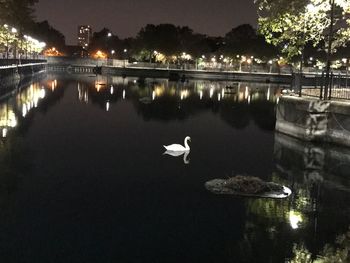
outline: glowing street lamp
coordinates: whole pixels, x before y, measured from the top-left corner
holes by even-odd
[[[272,71],[272,67],[273,61],[271,60],[268,61],[269,67],[269,73],[273,72]]]
[[[16,58],[17,46],[17,42],[16,41],[12,42],[14,43],[14,47],[16,48],[13,53],[13,57]],[[14,35],[15,34],[17,33],[17,29],[13,27],[12,27],[11,31]]]
[[[124,67],[126,67],[127,54],[128,50],[126,49],[122,50],[124,51]]]

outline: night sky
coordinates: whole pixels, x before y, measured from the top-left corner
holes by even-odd
[[[182,26],[187,25],[192,28],[195,32],[203,33],[213,36],[223,35],[239,24],[248,23],[256,26],[256,9],[252,0],[98,0],[62,0],[58,1],[50,0],[39,0],[36,9],[37,20],[48,20],[51,24],[65,35],[67,44],[76,44],[77,26],[83,24],[88,24],[92,26],[94,31],[98,31],[104,27],[108,28],[115,34],[122,38],[136,35],[140,28],[149,23],[157,24],[162,23],[171,23]]]

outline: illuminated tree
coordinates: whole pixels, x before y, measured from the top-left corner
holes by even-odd
[[[330,50],[333,51],[337,48],[345,44],[350,35],[350,1],[344,0],[299,0],[295,1],[281,0],[255,0],[259,8],[259,27],[260,31],[266,38],[269,43],[281,46],[283,52],[290,58],[301,54],[306,43],[311,43],[316,46],[328,39],[329,35],[333,35],[330,42]]]
[[[304,48],[307,43],[312,43],[315,47],[324,41],[324,46],[327,50],[326,78],[324,94],[324,98],[328,99],[328,91],[330,83],[330,69],[332,53],[341,46],[345,45],[349,38],[350,34],[350,0],[300,0],[287,2],[286,0],[255,0],[259,7],[259,23],[261,32],[264,34],[268,42],[282,46],[282,51],[287,54],[289,59],[299,54],[301,55],[300,71],[302,71]]]
[[[18,40],[16,35],[17,31],[16,29],[10,27],[6,24],[0,26],[0,44],[3,46],[5,46],[6,52],[6,58],[8,58],[9,49],[10,45],[16,44]]]

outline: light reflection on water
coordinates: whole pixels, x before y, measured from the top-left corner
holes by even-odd
[[[11,237],[16,241],[15,228],[31,232],[31,222],[47,220],[53,230],[48,237],[43,227],[37,226],[37,236],[25,245],[44,259],[50,258],[34,244],[44,237],[54,245],[57,239],[63,249],[73,246],[77,253],[64,255],[66,260],[84,260],[84,253],[90,258],[98,258],[105,262],[117,258],[116,254],[135,262],[141,258],[130,259],[130,252],[137,250],[146,261],[163,261],[171,255],[173,262],[185,261],[222,262],[305,262],[306,258],[322,257],[325,263],[334,258],[346,262],[349,248],[350,196],[350,185],[348,174],[350,163],[350,153],[348,149],[308,144],[273,132],[275,108],[283,86],[268,84],[197,81],[179,83],[157,80],[138,81],[138,79],[113,77],[81,77],[70,79],[49,75],[44,81],[33,83],[23,88],[16,94],[0,103],[0,121],[3,137],[0,151],[1,183],[3,191],[0,196],[13,196],[1,198],[0,206],[10,208],[6,218],[0,219],[0,240],[2,249],[10,256],[24,245],[18,241],[8,242]],[[206,192],[203,186],[206,180],[220,178],[237,174],[225,174],[233,163],[240,167],[236,173],[253,173],[265,180],[280,183],[292,189],[293,195],[285,200],[232,198],[214,196]],[[50,130],[43,123],[53,115],[34,119],[39,112],[55,110],[56,115],[68,107],[74,119],[85,120],[80,116],[88,111],[91,124],[99,127],[84,133],[78,128],[85,123],[71,123],[74,131],[79,130],[80,138],[76,136],[72,153],[65,149],[69,144],[58,138],[45,138],[46,144],[34,146],[28,142],[38,140],[31,130]],[[144,134],[158,134],[156,130],[171,125],[167,136],[162,135],[169,143],[178,134],[170,129],[185,129],[199,120],[210,124],[198,128],[193,144],[193,152],[178,162],[171,156],[162,156],[160,139],[152,137],[144,139],[140,145],[130,143],[135,139],[131,129],[143,124]],[[63,200],[62,207],[53,200],[50,208],[30,200],[21,203],[22,192],[35,196],[37,184],[43,184],[44,199]],[[121,118],[121,113],[137,119],[127,124],[127,132],[106,124]],[[258,151],[266,146],[272,149],[270,156],[259,156],[265,161],[270,159],[272,171],[259,163]],[[65,136],[65,130],[71,128],[59,123],[68,116],[59,116],[55,123],[60,136]],[[40,208],[41,214],[31,217],[30,213],[22,211],[22,206],[16,207],[17,202],[32,209]],[[86,171],[76,188],[68,175],[79,174],[80,170]],[[45,180],[39,176],[43,170],[55,173],[56,168],[58,174]],[[216,137],[221,147],[210,146],[214,139],[199,135],[205,132]],[[77,231],[79,237],[73,245],[69,232],[71,227]],[[252,143],[255,136],[275,141],[271,146],[269,142]],[[95,218],[91,221],[103,222],[100,231],[86,218]],[[23,157],[22,152],[28,147],[37,154]],[[26,131],[16,132],[20,125],[30,122]],[[54,246],[47,245],[48,254],[58,254]],[[113,246],[118,253],[109,255],[105,247]],[[24,217],[23,226],[16,225],[17,215]],[[121,171],[117,177],[103,175],[116,170]],[[155,156],[146,142],[157,145]],[[22,257],[34,259],[33,254],[25,251]],[[85,156],[83,150],[86,138],[90,138]],[[77,202],[74,198],[81,190],[83,199]],[[73,167],[67,166],[65,158],[74,160]],[[51,146],[58,140],[62,144],[53,150]],[[72,218],[62,218],[60,214],[72,214]],[[112,237],[105,237],[107,229],[113,233]],[[155,121],[158,126],[147,126],[150,121]],[[90,132],[96,136],[95,141],[88,136]],[[35,147],[44,148],[43,153],[36,151]],[[173,204],[176,214],[169,208],[169,204]],[[74,218],[80,218],[79,224],[73,223]],[[121,251],[117,245],[126,242]],[[65,195],[59,194],[66,185]],[[100,245],[92,249],[97,240]],[[200,154],[198,149],[209,151]],[[56,154],[63,159],[50,157]],[[99,147],[99,143],[104,145],[103,151]],[[232,149],[226,146],[235,143]],[[260,168],[250,167],[252,163]],[[57,106],[57,101],[65,102]],[[76,150],[82,156],[75,155]],[[50,213],[58,217],[57,221]],[[220,126],[221,122],[229,125]]]
[[[250,83],[233,82],[189,81],[183,83],[179,82],[177,83],[159,79],[154,80],[150,80],[144,83],[139,83],[137,78],[108,77],[98,75],[95,80],[83,79],[77,84],[80,101],[88,102],[88,92],[94,92],[107,94],[109,92],[110,98],[114,97],[114,90],[122,89],[122,98],[125,98],[126,94],[129,93],[138,95],[140,100],[146,100],[153,101],[165,96],[170,96],[175,97],[181,100],[185,100],[191,97],[195,97],[201,100],[210,99],[214,101],[220,101],[225,99],[237,102],[244,102],[248,103],[260,100],[267,100],[275,103],[281,94],[281,90],[287,86],[272,84]],[[106,100],[108,98],[105,94]]]
[[[57,86],[57,80],[55,79],[47,81],[43,82],[34,82],[23,87],[22,87],[11,96],[0,101],[0,126],[2,137],[6,137],[8,132],[17,126],[19,119],[25,118],[28,113],[32,110],[38,107],[39,102],[45,98],[48,90],[53,92]]]

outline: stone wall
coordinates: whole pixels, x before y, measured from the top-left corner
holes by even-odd
[[[39,62],[37,63],[33,63],[14,65],[4,66],[0,67],[0,96],[4,91],[5,90],[9,90],[9,87],[16,86],[22,80],[35,74],[46,70],[46,62]]]
[[[276,112],[276,131],[307,141],[313,141],[326,142],[349,146],[350,146],[350,102],[322,101],[311,98],[303,98],[291,96],[284,96],[279,101]]]

